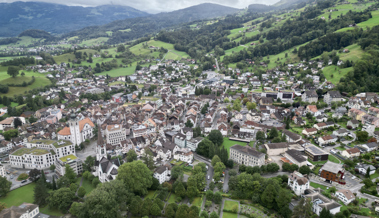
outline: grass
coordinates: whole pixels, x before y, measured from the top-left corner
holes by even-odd
[[[147,198],[154,199],[155,193],[157,191],[149,190],[147,195],[144,197]]]
[[[353,68],[352,67],[341,69],[339,67],[332,65],[330,66],[328,66],[323,69],[323,74],[324,74],[327,81],[331,82],[334,84],[338,84],[341,78],[347,75],[347,73],[353,70]]]
[[[341,151],[347,150],[345,149],[347,148],[338,147],[334,148]]]
[[[309,159],[307,160],[314,165],[321,164],[322,165],[326,163],[328,161],[313,161]]]
[[[170,197],[169,198],[168,203],[175,203],[175,201],[177,197],[175,193],[171,193]]]
[[[125,82],[123,81],[114,81],[116,82],[109,83],[109,86],[121,84],[125,84]]]
[[[328,160],[332,162],[340,164],[341,162],[334,156],[330,154],[328,157]]]
[[[78,159],[77,158],[75,155],[71,154],[60,158],[59,159],[63,162],[67,162],[67,159],[70,158],[72,160]]]
[[[43,149],[33,148],[27,148],[23,147],[25,148],[21,148],[12,153],[11,155],[20,156],[25,155],[23,154],[39,155],[46,154],[50,152],[48,151]]]
[[[370,175],[370,179],[374,179],[379,177],[379,175],[376,171],[374,174]]]
[[[223,212],[223,214],[222,218],[238,218],[238,215],[233,213],[225,212]]]
[[[11,102],[11,107],[15,107],[19,105],[19,104],[15,102]],[[0,103],[0,108],[2,108],[6,106],[2,104],[1,105]]]
[[[224,205],[224,209],[228,210],[232,210],[233,206],[237,205],[238,207],[238,202],[234,201],[225,200]]]
[[[42,208],[40,208],[40,212],[44,214],[45,214],[58,217],[65,215],[58,210],[56,209],[51,209],[47,206],[46,206]]]
[[[230,153],[230,147],[231,147],[236,144],[243,146],[246,146],[246,143],[245,142],[233,141],[228,139],[230,138],[224,137],[224,140],[222,146],[226,148],[228,152],[229,155]],[[252,146],[254,142],[252,142],[251,141],[250,146]]]
[[[20,85],[24,82],[28,83],[29,82],[33,79],[32,78],[31,76],[18,76],[14,78],[12,77],[10,77],[6,79],[0,81],[0,84],[6,85],[9,84]]]
[[[20,188],[14,190],[8,193],[5,197],[1,197],[0,199],[0,203],[1,202],[5,203],[6,207],[17,206],[18,206],[25,202],[28,203],[33,203],[34,197],[34,188],[36,184],[35,183],[31,183]]]
[[[325,191],[327,190],[327,186],[322,185],[312,182],[310,182],[310,186],[312,186],[314,188],[320,188]]]
[[[104,42],[105,42],[110,38],[106,37],[98,37],[100,38],[96,38],[83,41],[78,45],[82,45],[83,47],[83,45],[90,46],[104,44]]]
[[[95,189],[95,188],[89,180],[83,178],[82,185],[86,191],[86,195],[88,195],[91,191]]]
[[[363,54],[365,53],[358,44],[355,44],[351,45],[344,48],[349,50],[349,52],[347,53],[340,53],[339,55],[341,60],[345,61],[348,60],[356,62],[357,61],[362,58]],[[368,54],[367,52],[366,54]]]
[[[203,198],[201,197],[198,197],[194,198],[194,199],[191,204],[200,208],[201,207]]]

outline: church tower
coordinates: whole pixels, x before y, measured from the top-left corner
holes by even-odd
[[[99,125],[98,133],[98,137],[96,149],[96,160],[99,161],[104,157],[107,158],[106,147],[106,145],[103,139],[100,128],[101,128]]]
[[[71,141],[74,145],[78,145],[82,142],[80,137],[80,133],[79,122],[74,112],[75,111],[71,111],[70,120],[68,122],[70,129],[71,137]]]

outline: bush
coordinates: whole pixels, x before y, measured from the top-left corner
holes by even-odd
[[[234,205],[232,208],[232,212],[235,213],[239,212],[238,211],[238,205]]]
[[[19,175],[17,179],[17,180],[21,181],[22,180],[28,179],[29,177],[29,175],[25,173],[23,173]]]

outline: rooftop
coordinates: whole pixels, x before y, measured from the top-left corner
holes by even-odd
[[[59,158],[62,162],[67,162],[67,159],[76,160],[77,158],[75,155],[72,154]]]
[[[54,143],[55,142],[57,141],[51,140],[41,139],[37,139],[35,140],[30,141],[30,143],[37,144],[44,144],[49,145]]]
[[[53,144],[55,146],[53,147],[59,148],[64,147],[69,145],[73,145],[72,144],[70,141],[64,140],[60,140],[58,141]]]
[[[12,153],[11,155],[17,156],[21,156],[25,154],[36,155],[42,155],[50,153],[48,150],[41,149],[35,148],[22,148],[20,149],[19,149]]]

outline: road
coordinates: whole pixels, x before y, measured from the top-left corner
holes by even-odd
[[[318,89],[322,89],[323,85],[327,82],[326,78],[325,80],[318,88]]]
[[[216,66],[218,71],[220,71],[219,64],[218,66],[218,61],[215,57]]]
[[[199,161],[205,163],[208,167],[206,178],[206,182],[207,182],[206,188],[207,190],[209,189],[209,185],[212,181],[213,176],[214,174],[214,170],[209,159],[207,159],[197,154],[194,154],[194,159]],[[209,175],[209,180],[208,178]]]

